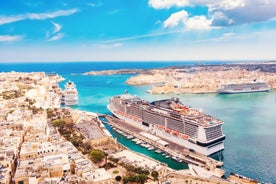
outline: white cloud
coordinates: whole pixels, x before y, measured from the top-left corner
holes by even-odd
[[[20,15],[11,17],[4,16],[0,16],[0,25],[6,24],[19,21],[24,19],[24,16]]]
[[[211,26],[226,26],[256,22],[271,20],[276,19],[276,0],[149,0],[148,2],[150,6],[156,9],[167,9],[173,7],[187,7],[200,6],[208,8],[208,16],[212,17],[213,21]],[[220,14],[216,13],[220,11]]]
[[[149,0],[148,5],[156,9],[170,8],[175,6],[177,7],[181,7],[186,6],[190,4],[189,1],[190,0]]]
[[[246,2],[245,1],[247,0],[224,0],[222,1],[218,4],[216,5],[220,7],[218,8],[221,8],[225,10],[228,10],[237,8],[244,7]]]
[[[156,33],[148,34],[133,36],[121,38],[111,40],[107,40],[103,42],[101,42],[105,44],[110,43],[122,42],[126,41],[137,40],[147,38],[149,38],[163,36],[171,34],[179,33],[181,31],[175,31],[169,32],[165,31],[167,32]]]
[[[22,39],[22,36],[17,36],[19,35],[14,36],[8,35],[0,35],[0,42],[9,42],[18,41]]]
[[[187,20],[188,14],[185,10],[181,10],[181,11],[171,14],[169,18],[168,19],[164,21],[164,25],[165,29],[167,27],[174,27],[178,25],[180,24],[178,23],[185,22]]]
[[[220,5],[215,7],[209,10],[210,14],[214,14],[218,11],[223,12],[224,15],[233,21],[231,25],[244,24],[255,22],[260,22],[270,20],[276,17],[276,1],[274,0],[235,0],[237,1],[231,3],[230,0],[224,0],[224,3],[220,4]],[[216,22],[216,19],[214,19],[214,22]]]
[[[20,15],[10,16],[1,16],[0,14],[0,25],[11,23],[19,21],[28,19],[33,20],[43,20],[57,17],[62,16],[68,16],[76,13],[80,10],[76,9],[71,9],[69,10],[61,10],[53,12],[47,13],[29,13]]]
[[[62,28],[63,27],[59,24],[52,21],[51,22],[54,26],[54,31],[53,29],[52,33],[47,32],[46,35],[47,42],[48,41],[54,41],[59,40],[65,36],[63,35],[65,34],[61,33],[60,32]]]
[[[65,36],[64,35],[63,33],[59,33],[57,34],[56,34],[48,39],[47,41],[56,41],[61,39]]]
[[[204,16],[199,16],[189,17],[188,13],[184,10],[181,10],[181,11],[171,14],[169,18],[164,21],[164,26],[165,28],[170,27],[172,28],[178,26],[183,26],[187,29],[200,30],[206,29],[210,29],[211,23],[212,21],[208,19]]]
[[[220,11],[217,11],[213,13],[212,18],[212,25],[215,26],[226,26],[234,24],[234,20],[233,19],[229,19],[224,13]]]
[[[156,9],[162,9],[166,8],[167,9],[173,7],[183,7],[199,5],[202,6],[207,6],[211,8],[216,8],[231,9],[245,6],[247,0],[149,0],[148,5]],[[261,0],[267,4],[267,3],[272,0]],[[260,0],[249,0],[252,1],[262,1]]]
[[[99,7],[103,6],[103,3],[102,2],[99,2],[95,3],[87,3],[88,6],[93,7]]]
[[[195,17],[188,18],[184,23],[187,29],[199,30],[210,29],[211,27],[210,28],[211,22],[211,20],[209,20],[204,16],[193,16]]]
[[[53,18],[61,16],[68,16],[73,14],[79,11],[77,10],[79,9],[73,9],[69,10],[61,10],[49,13],[30,13],[25,16],[29,19],[38,20],[43,20],[51,18]]]
[[[53,32],[53,34],[54,34],[60,31],[62,27],[61,25],[56,23],[52,21],[50,22],[53,24],[55,28]]]

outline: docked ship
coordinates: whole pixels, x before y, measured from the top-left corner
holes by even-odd
[[[232,84],[222,85],[221,88],[216,91],[220,94],[228,94],[243,93],[260,92],[266,92],[270,90],[270,88],[266,83],[262,82],[257,82],[253,81],[255,82],[246,83],[236,84]]]
[[[192,151],[196,151],[205,155],[210,155],[224,150],[224,144],[225,136],[223,133],[222,128],[223,122],[198,110],[192,108],[182,104],[178,98],[174,98],[155,101],[151,103],[135,96],[126,93],[121,95],[112,97],[108,106],[108,108],[114,116],[144,131],[146,131],[154,135],[187,148]]]
[[[65,86],[65,90],[63,92],[62,103],[67,106],[71,106],[79,104],[78,103],[78,92],[76,88],[76,86],[73,82],[69,81],[70,82],[67,82]]]

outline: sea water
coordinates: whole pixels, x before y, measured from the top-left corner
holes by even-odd
[[[158,63],[133,63],[123,62],[119,63],[107,62],[89,63],[78,62],[74,63],[36,63],[0,64],[0,71],[21,71],[28,72],[37,71],[54,72],[63,76],[66,80],[60,83],[61,88],[69,79],[76,83],[79,94],[79,104],[72,108],[100,113],[109,113],[106,107],[108,101],[112,96],[122,94],[125,90],[146,100],[151,101],[177,96],[185,104],[202,110],[206,113],[224,121],[223,131],[226,136],[224,153],[216,158],[221,159],[224,163],[223,169],[227,170],[227,175],[231,172],[237,173],[255,179],[266,182],[276,183],[276,106],[276,91],[260,93],[233,94],[229,95],[223,94],[184,94],[178,95],[174,94],[164,95],[152,95],[145,92],[152,87],[150,85],[140,86],[130,86],[125,83],[126,79],[133,75],[109,75],[93,76],[83,75],[84,72],[95,70],[117,69],[130,68],[145,68],[166,67],[172,65],[183,65],[187,64],[191,65],[196,63],[191,62],[187,63],[168,63],[164,62]],[[166,159],[161,155],[136,145],[132,142],[124,137],[110,130],[113,136],[118,138],[118,141],[135,151],[140,152],[166,163],[171,167],[177,169],[187,168],[186,165],[175,162],[170,159]]]

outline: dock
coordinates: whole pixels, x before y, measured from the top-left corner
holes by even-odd
[[[160,144],[160,142],[156,141],[153,140],[145,136],[142,135],[144,131],[125,122],[115,117],[107,115],[104,116],[107,121],[109,121],[107,123],[112,126],[121,131],[126,132],[148,144],[149,144],[162,151],[172,156],[172,158],[177,158],[176,162],[177,161],[182,161],[188,164],[192,164],[206,169],[206,170],[214,172],[214,175],[221,177],[225,174],[225,171],[219,168],[223,165],[223,162],[221,162],[196,152],[191,152],[189,149],[177,144],[172,142],[169,140],[163,140],[161,141],[170,143],[168,145]]]

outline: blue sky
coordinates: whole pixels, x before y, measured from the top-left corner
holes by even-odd
[[[0,62],[65,61],[138,61],[205,60],[275,60],[276,36],[276,0],[127,0],[42,0],[0,0]]]

